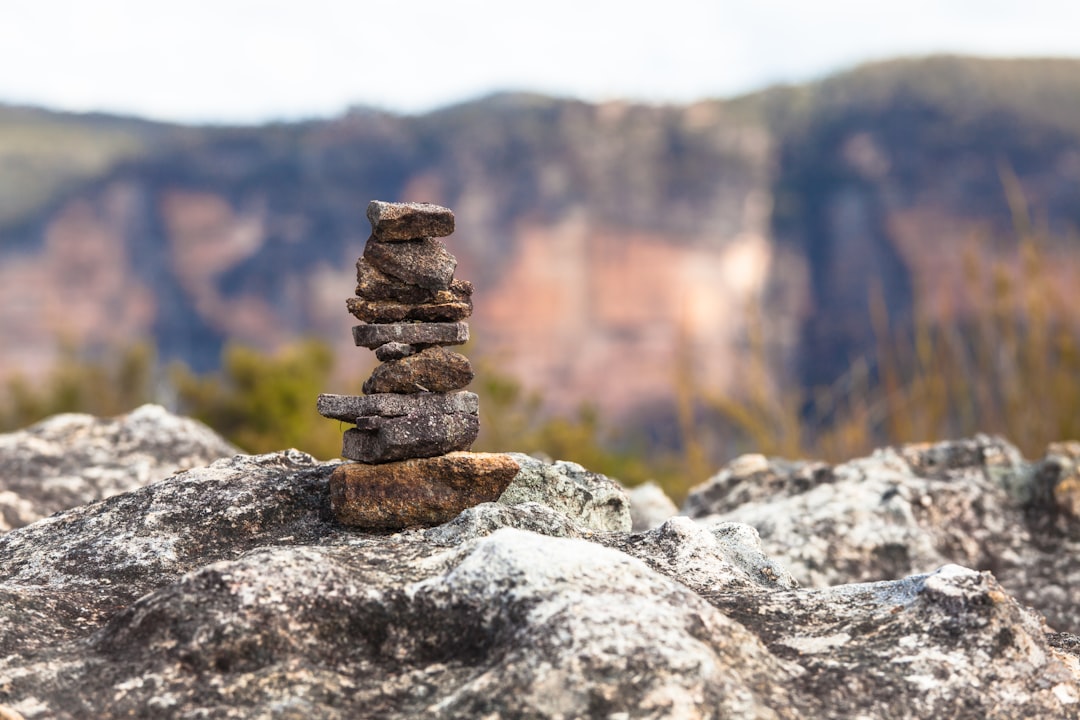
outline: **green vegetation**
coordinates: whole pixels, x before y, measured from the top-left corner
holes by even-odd
[[[9,431],[25,426],[51,415],[66,412],[83,412],[106,416],[122,413],[151,400],[154,394],[153,385],[155,355],[147,344],[137,344],[109,354],[106,359],[89,359],[82,357],[70,346],[63,348],[59,360],[42,382],[35,383],[22,376],[16,376],[8,380],[0,396],[0,430]]]

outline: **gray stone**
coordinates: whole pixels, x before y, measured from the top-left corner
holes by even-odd
[[[467,357],[439,346],[427,348],[405,358],[389,361],[377,366],[362,387],[364,394],[429,392],[440,393],[462,389],[474,379],[474,373]]]
[[[56,415],[20,431],[0,435],[0,532],[23,526],[59,511],[129,491],[169,476],[178,471],[207,464],[240,452],[205,425],[192,419],[173,415],[159,405],[144,405],[129,413],[113,418],[99,418],[84,414]]]
[[[729,521],[749,524],[759,531],[766,554],[779,560],[804,585],[823,587],[849,582],[877,581],[925,573],[952,561],[979,570],[991,570],[1008,592],[1045,614],[1053,628],[1080,631],[1080,563],[1080,523],[1062,511],[1052,492],[1072,473],[1057,444],[1035,465],[1024,462],[1014,447],[1000,438],[978,436],[968,439],[929,444],[913,444],[875,451],[871,456],[832,466],[816,462],[793,462],[746,455],[691,492],[682,508],[685,514],[705,522]]]
[[[371,464],[438,456],[454,451],[467,451],[479,433],[478,415],[467,413],[419,413],[397,417],[365,416],[363,426],[345,431],[343,439],[342,457]]]
[[[363,257],[369,265],[403,282],[433,291],[449,290],[457,261],[446,249],[441,240],[434,238],[389,243],[369,241],[364,248]]]
[[[415,353],[416,349],[412,345],[396,342],[390,342],[375,348],[375,353],[376,357],[380,362],[384,362],[401,359],[409,356]]]
[[[466,413],[475,415],[478,411],[478,396],[474,393],[465,391],[451,393],[379,394],[360,396],[322,394],[318,397],[317,409],[320,414],[326,417],[352,423],[359,417],[366,416],[398,417],[413,414]]]
[[[630,510],[633,532],[640,532],[658,527],[669,519],[678,514],[678,508],[674,503],[654,481],[648,481],[627,490],[630,506]]]
[[[469,338],[469,329],[466,323],[459,322],[455,323],[416,323],[370,324],[354,326],[352,329],[355,345],[372,349],[391,342],[395,342],[417,346],[447,346],[464,344]]]
[[[0,537],[0,703],[27,718],[213,717],[438,718],[492,717],[883,718],[1075,718],[1080,704],[1080,637],[1048,631],[990,575],[952,566],[899,580],[816,589],[793,588],[757,545],[753,530],[737,524],[698,526],[681,517],[642,534],[589,531],[580,517],[534,503],[473,507],[445,526],[424,531],[365,533],[342,527],[330,512],[329,478],[340,463],[318,463],[300,452],[238,457],[161,479],[143,488],[61,513]],[[962,484],[971,466],[945,473]]]
[[[605,532],[628,532],[631,528],[629,501],[623,489],[615,482],[603,475],[591,472],[576,463],[561,461],[547,463],[524,454],[510,453],[521,465],[520,472],[498,501],[503,504],[514,505],[527,502],[537,502],[572,517],[582,527]]]
[[[440,237],[448,236],[454,232],[455,220],[453,212],[447,208],[428,203],[392,203],[380,201],[370,201],[367,210],[367,217],[371,223],[373,237],[378,240],[390,242],[417,238]]]
[[[349,312],[362,321],[372,323],[386,323],[406,321],[437,322],[452,322],[467,319],[473,312],[471,296],[455,293],[455,289],[452,285],[448,290],[434,291],[435,297],[428,302],[420,303],[405,303],[394,300],[370,300],[357,297],[347,298],[346,305]]]

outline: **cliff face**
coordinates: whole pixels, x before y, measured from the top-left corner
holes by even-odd
[[[498,96],[415,118],[357,111],[335,120],[254,128],[175,128],[111,119],[43,115],[29,125],[23,110],[0,112],[0,137],[27,126],[65,138],[78,129],[101,151],[77,165],[57,161],[28,175],[13,171],[26,157],[0,148],[0,175],[14,200],[0,210],[0,369],[36,372],[49,364],[60,339],[87,348],[149,336],[165,361],[179,358],[202,371],[216,366],[223,343],[232,340],[271,349],[301,334],[317,334],[346,349],[350,320],[341,300],[353,290],[352,265],[367,236],[366,203],[371,199],[432,201],[455,209],[459,231],[448,240],[463,277],[476,283],[476,357],[488,356],[562,410],[591,399],[615,414],[671,399],[677,356],[690,357],[698,382],[721,391],[737,382],[749,317],[761,322],[783,363],[806,384],[830,382],[855,355],[872,348],[868,296],[879,289],[892,318],[908,315],[915,290],[955,282],[959,243],[976,229],[998,236],[1012,226],[1001,173],[1013,173],[1030,201],[1056,228],[1080,221],[1080,123],[1080,87],[1073,80],[1080,63],[1001,63],[939,59],[874,66],[809,87],[780,89],[733,101],[660,108],[618,104],[593,105],[526,95]],[[342,377],[365,371],[351,363]]]

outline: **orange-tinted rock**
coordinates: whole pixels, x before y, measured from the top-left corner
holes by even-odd
[[[376,465],[345,463],[335,469],[330,478],[331,507],[339,522],[351,526],[372,529],[399,529],[412,526],[432,526],[446,522],[467,508],[483,503],[496,501],[520,470],[518,463],[507,454],[456,452],[443,456]]]
[[[425,392],[442,393],[461,389],[472,381],[474,374],[468,357],[436,345],[400,359],[385,362],[376,367],[362,388],[365,394],[388,393],[412,393]]]

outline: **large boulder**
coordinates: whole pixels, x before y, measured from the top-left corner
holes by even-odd
[[[954,566],[895,581],[805,590],[768,554],[757,531],[746,524],[673,518],[651,531],[629,534],[625,497],[613,482],[574,465],[521,459],[529,469],[511,501],[477,505],[441,527],[393,533],[355,532],[336,523],[330,511],[328,479],[338,465],[291,451],[257,456],[237,456],[165,477],[134,490],[54,515],[0,537],[0,717],[435,718],[511,717],[966,718],[1075,718],[1080,707],[1080,637],[1046,631],[1037,615],[1012,598],[989,574]]]
[[[992,572],[1008,592],[1041,611],[1057,630],[1080,633],[1080,521],[1073,508],[1080,444],[1057,443],[1036,463],[1027,463],[1013,445],[999,438],[978,436],[970,439],[881,449],[869,456],[833,466],[818,462],[794,462],[751,455],[740,457],[688,496],[682,512],[703,522],[733,521],[749,524],[759,531],[765,552],[779,561],[803,584],[822,587],[844,583],[893,579],[931,571],[949,562]]]
[[[191,419],[174,415],[157,405],[145,405],[125,415],[113,418],[99,418],[84,414],[65,414],[54,416],[20,431],[0,435],[0,532],[21,527],[53,513],[138,488],[175,472],[205,465],[240,452],[203,424]]]

